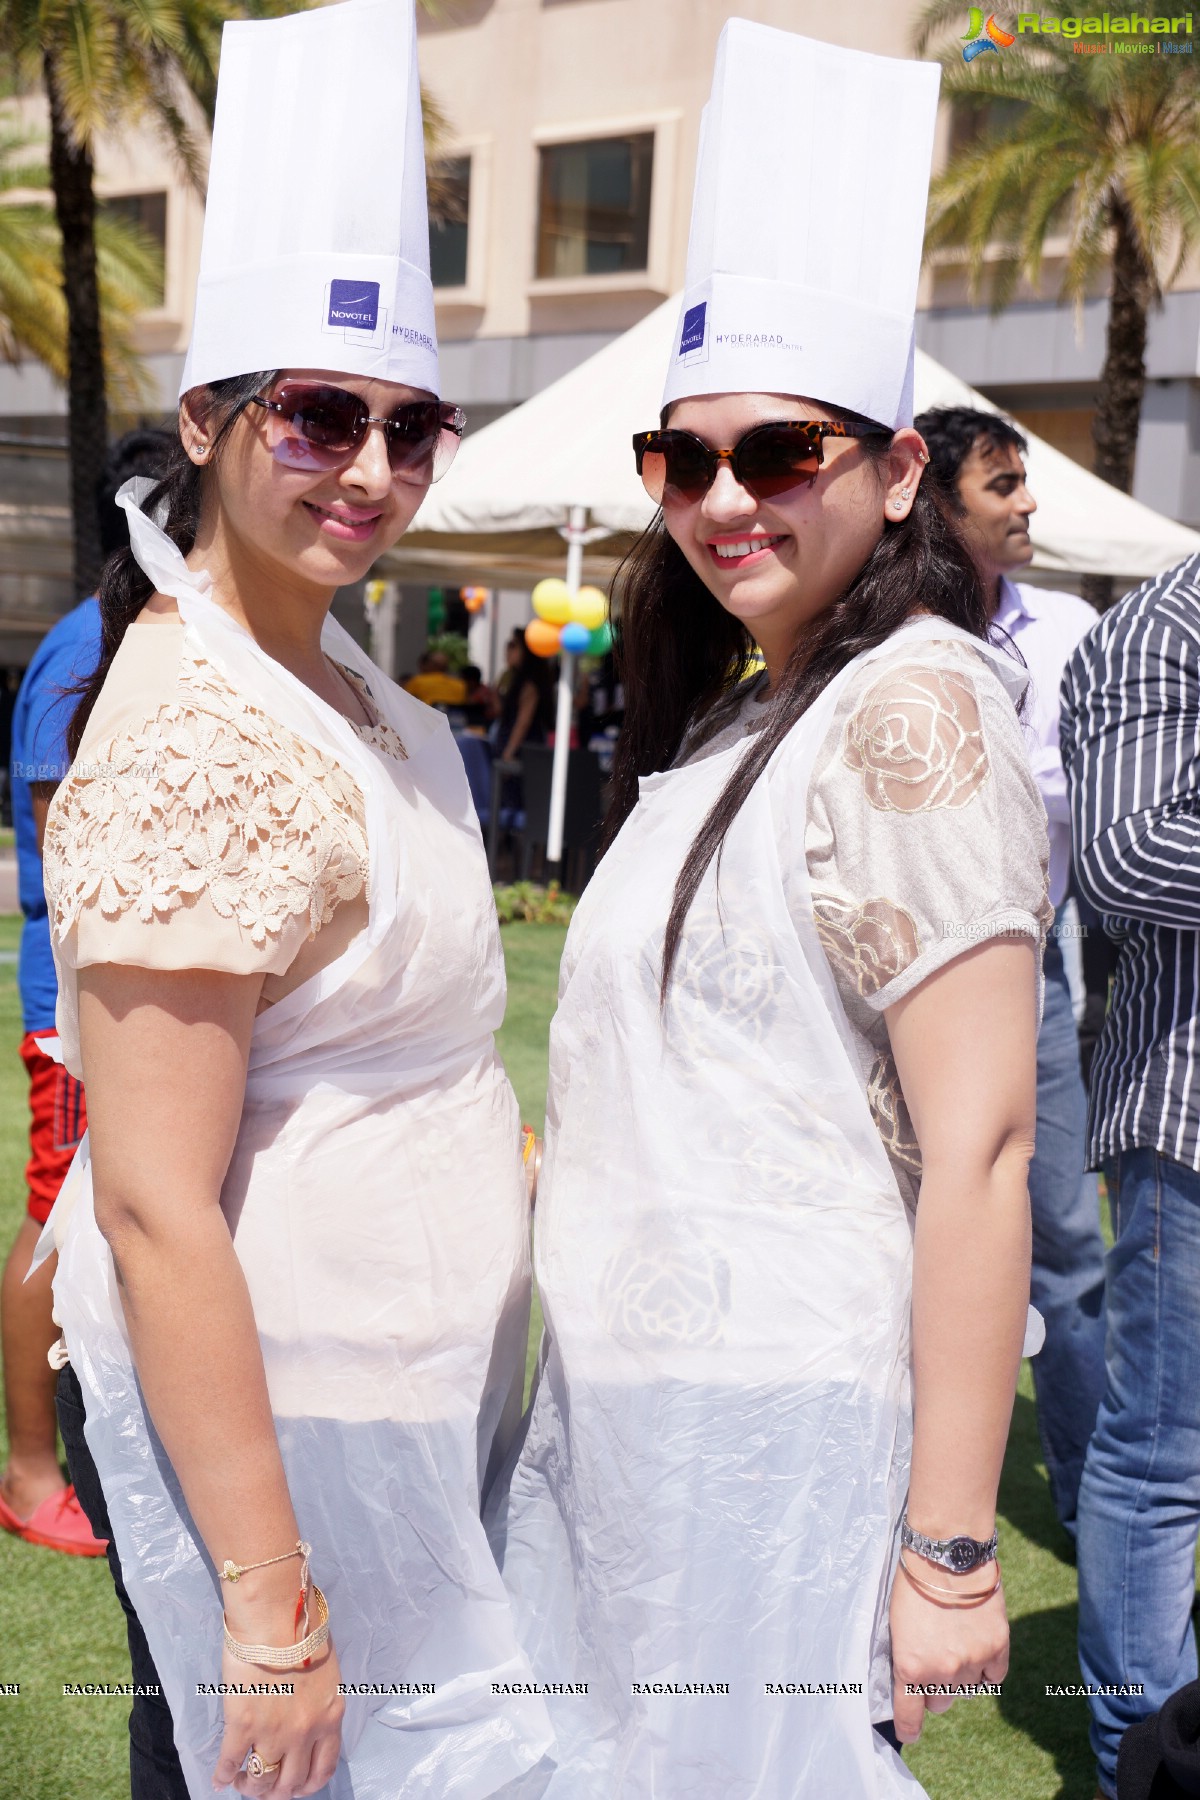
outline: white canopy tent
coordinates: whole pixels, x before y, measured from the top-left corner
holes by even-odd
[[[631,438],[656,423],[680,305],[673,298],[561,379],[463,443],[450,478],[430,491],[409,532],[379,568],[391,578],[511,586],[563,571],[572,592],[585,580],[603,580],[655,511],[636,474]],[[1029,434],[1028,479],[1039,508],[1032,518],[1033,569],[1050,573],[1104,573],[1128,581],[1159,572],[1200,549],[1200,536],[1105,484],[1043,441]],[[560,859],[575,658],[563,654],[559,679],[556,741],[546,854],[552,864]],[[999,410],[918,349],[915,376],[915,409],[954,404]]]
[[[479,582],[514,587],[545,574],[563,573],[563,534],[573,508],[586,507],[588,524],[599,538],[584,557],[583,578],[603,580],[630,541],[649,521],[654,511],[635,472],[631,437],[656,423],[680,304],[673,298],[557,382],[464,442],[448,479],[431,490],[411,529],[379,572],[404,580]],[[1123,495],[1038,438],[1029,437],[1028,478],[1039,507],[1031,522],[1035,572],[1108,574],[1130,581],[1154,574],[1200,549],[1200,535]],[[917,410],[934,405],[961,404],[997,411],[987,400],[918,349],[915,390]]]

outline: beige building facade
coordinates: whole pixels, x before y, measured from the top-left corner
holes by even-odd
[[[444,394],[464,404],[475,429],[537,392],[647,313],[683,284],[692,182],[700,118],[720,28],[731,14],[881,54],[908,55],[919,0],[554,0],[441,0],[419,21],[421,76],[449,122],[444,154],[462,214],[434,231],[432,241]],[[936,357],[1077,459],[1090,461],[1090,417],[1102,358],[1106,301],[1097,295],[1078,314],[1055,303],[1055,257],[1048,257],[1043,294],[1026,293],[998,319],[971,302],[952,264],[925,272],[917,340]],[[63,397],[39,366],[0,369],[0,633],[0,662],[14,662],[43,623],[70,603],[62,502]],[[133,211],[164,241],[166,271],[162,303],[144,321],[143,344],[164,414],[173,406],[187,341],[203,219],[202,204],[154,137],[134,130],[100,148],[97,185],[105,201]],[[1200,268],[1187,272],[1151,322],[1148,385],[1134,492],[1159,509],[1200,527]],[[745,197],[767,233],[775,228],[769,170],[759,190]],[[939,122],[937,160],[946,156],[953,123],[945,106]],[[896,172],[879,169],[881,207]]]

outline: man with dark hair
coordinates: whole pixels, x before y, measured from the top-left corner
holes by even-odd
[[[1047,811],[1050,848],[1050,899],[1056,911],[1056,928],[1048,938],[1044,963],[1045,1003],[1039,1040],[1036,1150],[1028,1174],[1034,1239],[1030,1297],[1045,1319],[1046,1343],[1033,1362],[1040,1434],[1057,1514],[1073,1539],[1081,1473],[1104,1385],[1104,1268],[1096,1176],[1085,1171],[1086,1102],[1072,1004],[1057,930],[1072,868],[1069,810],[1058,735],[1058,692],[1066,660],[1097,617],[1077,596],[1016,583],[1010,576],[1034,555],[1028,523],[1037,506],[1025,483],[1025,437],[1001,415],[964,407],[927,410],[914,421],[930,452],[931,466],[959,514],[993,607],[993,641],[1027,664],[1032,678],[1024,719],[1033,769]]]
[[[1108,1377],[1078,1499],[1079,1645],[1102,1797],[1117,1793],[1117,1748],[1125,1731],[1198,1676],[1192,1613],[1200,1516],[1200,554],[1137,587],[1103,617],[1070,657],[1062,688],[1061,739],[1075,831],[1075,864],[1081,890],[1120,941],[1111,1000],[1092,1070],[1088,1162],[1104,1169],[1116,1240],[1108,1258]],[[1139,1791],[1184,1793],[1183,1784],[1155,1782]]]
[[[48,1051],[56,1045],[57,985],[42,878],[41,850],[49,802],[70,763],[65,734],[78,697],[70,690],[96,666],[100,651],[100,610],[96,597],[88,597],[59,621],[43,640],[25,674],[14,709],[11,776],[20,901],[24,917],[18,971],[25,1034],[19,1051],[30,1078],[30,1147],[27,1210],[4,1269],[0,1305],[9,1460],[0,1481],[0,1526],[30,1542],[85,1557],[103,1552],[58,1464],[54,1398],[56,1377],[46,1354],[58,1333],[51,1316],[54,1257],[48,1259],[29,1282],[25,1279],[38,1238],[87,1125],[82,1087]],[[112,445],[99,489],[101,544],[106,559],[129,542],[124,515],[116,504],[116,492],[130,476],[159,474],[173,440],[164,432],[140,428]]]

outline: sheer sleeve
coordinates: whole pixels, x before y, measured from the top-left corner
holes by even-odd
[[[45,847],[45,881],[54,940],[74,967],[109,961],[165,970],[201,968],[236,973],[283,974],[306,941],[329,922],[338,906],[362,893],[368,876],[361,793],[343,769],[250,707],[231,717],[179,693],[152,715],[85,749],[56,794],[49,816]]]
[[[926,646],[883,668],[870,665],[844,699],[816,769],[805,843],[815,920],[839,987],[850,1009],[881,1013],[930,974],[977,944],[1001,936],[1027,936],[1039,944],[1052,917],[1047,902],[1048,849],[1045,817],[1012,701],[998,676],[969,646],[950,641]]]

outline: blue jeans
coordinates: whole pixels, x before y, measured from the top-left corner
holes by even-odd
[[[1052,936],[1046,947],[1044,1013],[1037,1046],[1037,1102],[1036,1147],[1028,1177],[1033,1229],[1031,1300],[1045,1320],[1046,1336],[1043,1348],[1032,1360],[1039,1432],[1056,1513],[1073,1538],[1079,1484],[1105,1382],[1104,1260],[1096,1176],[1084,1171],[1087,1100],[1081,1080],[1077,1036],[1060,946]]]
[[[1116,1240],[1107,1262],[1107,1382],[1081,1483],[1078,1511],[1079,1647],[1082,1674],[1087,1684],[1144,1685],[1144,1695],[1091,1697],[1090,1735],[1104,1792],[1114,1795],[1118,1740],[1129,1725],[1159,1709],[1170,1694],[1197,1677],[1197,1652],[1191,1621],[1200,1515],[1200,1173],[1145,1148],[1122,1152],[1105,1166]]]

